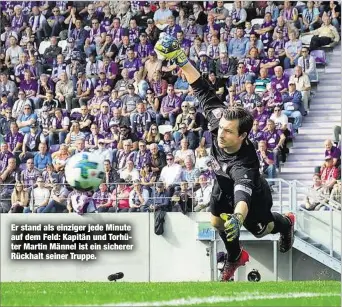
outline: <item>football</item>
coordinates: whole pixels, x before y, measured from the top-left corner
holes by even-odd
[[[78,190],[83,191],[94,191],[98,189],[103,180],[104,176],[104,160],[96,154],[87,152],[85,153],[80,153],[76,154],[69,159],[66,165],[65,170],[65,176],[67,181],[70,186]]]

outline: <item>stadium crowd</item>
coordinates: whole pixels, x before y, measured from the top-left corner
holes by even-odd
[[[326,45],[339,43],[340,5],[333,1],[254,1],[231,1],[228,9],[223,1],[194,2],[190,1],[157,2],[133,1],[1,1],[0,103],[0,184],[0,208],[3,213],[54,212],[104,212],[165,210],[172,211],[208,211],[213,178],[212,163],[209,154],[211,143],[211,133],[199,104],[181,70],[173,63],[158,59],[153,47],[162,32],[176,37],[188,56],[227,106],[241,105],[251,111],[255,119],[250,139],[255,145],[260,162],[260,172],[270,179],[275,178],[288,154],[287,143],[294,137],[309,111],[312,83],[317,79],[315,51]],[[64,175],[64,165],[73,154],[91,151],[104,158],[105,178],[98,191],[92,194],[70,189]],[[300,38],[308,34],[313,35],[309,46],[303,46]],[[324,165],[315,176],[326,176]]]

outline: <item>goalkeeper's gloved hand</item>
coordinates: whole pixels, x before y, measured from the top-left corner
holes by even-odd
[[[189,61],[183,50],[181,48],[177,39],[169,35],[165,34],[160,38],[156,44],[154,49],[157,54],[161,59],[166,60],[175,60],[176,64],[181,67],[185,65]]]
[[[240,236],[240,229],[243,223],[243,217],[242,215],[238,213],[230,214],[223,213],[219,215],[223,221],[225,221],[224,225],[226,236],[229,243]]]

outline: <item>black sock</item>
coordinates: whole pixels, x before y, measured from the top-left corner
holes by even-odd
[[[239,238],[234,239],[232,242],[228,242],[226,235],[227,234],[223,231],[219,231],[219,234],[226,248],[228,255],[228,260],[229,262],[233,262],[237,261],[241,253],[241,248],[239,240]]]
[[[272,213],[274,220],[274,229],[270,232],[273,234],[279,233],[283,233],[289,230],[289,228],[291,225],[289,219],[282,215],[276,212],[272,212]]]

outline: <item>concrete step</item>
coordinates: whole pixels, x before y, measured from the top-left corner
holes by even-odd
[[[328,80],[341,80],[341,75],[338,73],[332,73],[326,74],[328,73],[324,73],[319,75],[319,79],[320,81],[323,80],[321,81]]]
[[[323,142],[321,141],[323,140],[315,141],[301,141],[297,140],[297,136],[296,139],[293,145],[293,149],[298,148],[305,148],[306,151],[309,152],[309,149],[312,148],[320,148],[322,152],[322,144],[324,144],[325,138]],[[324,152],[324,149],[323,150]]]
[[[307,122],[305,121],[302,128],[299,128],[299,133],[301,133],[302,129],[307,129],[312,128],[317,130],[318,132],[320,129],[324,129],[326,128],[330,129],[330,132],[333,133],[333,126],[331,122],[319,122],[315,123]],[[335,123],[336,125],[340,123],[337,120]],[[306,121],[306,118],[305,119]]]
[[[331,134],[328,133],[327,135],[323,134],[308,134],[304,135],[298,134],[296,137],[295,141],[298,142],[303,142],[303,146],[305,146],[310,147],[308,146],[307,146],[306,142],[314,141],[319,142],[321,142],[321,145],[327,138],[331,137]]]
[[[309,181],[310,180],[312,182],[313,173],[311,168],[311,171],[309,172],[283,172],[277,176],[285,180],[299,180],[297,181],[305,180]]]
[[[322,164],[322,162],[324,159],[324,150],[322,154],[322,151],[319,155],[319,153],[310,154],[298,154],[289,155],[285,163],[285,166],[289,165],[288,164],[288,163],[303,162],[312,163],[310,164],[316,165],[317,163]]]
[[[323,84],[325,85],[319,84],[317,87],[317,92],[324,92],[339,91],[340,93],[341,89],[341,86],[339,85],[329,85]]]
[[[314,167],[319,166],[324,162],[324,156],[322,160],[316,160],[312,161],[308,160],[301,160],[299,159],[295,161],[286,161],[285,165],[283,166],[286,168],[306,167],[310,167],[314,172]],[[281,172],[283,172],[283,168],[282,167]]]
[[[310,112],[313,111],[317,110],[322,111],[326,110],[331,111],[337,111],[341,112],[341,102],[339,103],[332,103],[324,101],[324,104],[311,104],[310,107]],[[341,98],[337,98],[335,99],[339,99]]]
[[[341,103],[340,99],[341,97],[341,93],[337,92],[331,92],[328,94],[325,92],[318,92],[312,97],[310,105],[316,105],[316,104],[320,105],[335,104],[339,104]],[[337,85],[341,84],[339,83],[341,82],[337,83],[335,84]]]
[[[293,147],[289,149],[291,154],[292,153],[298,155],[304,154],[307,155],[307,158],[318,156],[316,155],[322,153],[324,154],[324,149],[323,144],[317,143],[316,142],[316,147],[305,148],[299,143],[295,143],[296,146]],[[291,156],[292,155],[289,155],[289,159]],[[297,146],[299,147],[296,147]]]
[[[327,66],[325,69],[325,73],[330,74],[328,73],[338,74],[336,73],[341,73],[341,67],[335,67]]]
[[[323,112],[316,111],[316,113],[314,109],[313,113],[312,113],[305,117],[304,122],[314,122],[312,123],[321,122],[340,122],[341,120],[341,116],[340,114],[336,114],[332,113],[335,115],[327,114],[323,111]],[[319,115],[320,113],[321,115],[321,116]]]
[[[303,125],[304,127],[299,128],[299,134],[297,135],[312,134],[310,133],[318,134],[322,134],[327,135],[332,134],[332,128],[330,127],[323,128],[321,127],[307,127]]]
[[[305,117],[305,121],[307,117],[308,118],[315,116],[335,116],[336,114],[336,110],[332,109],[329,109],[327,104],[327,107],[321,107],[317,105],[316,104],[316,109],[314,105],[311,108],[310,106],[309,114],[310,116]],[[341,113],[341,111],[342,110],[338,109],[337,112]],[[333,105],[334,107],[338,105]],[[317,109],[318,108],[320,109]]]
[[[311,173],[311,175],[314,171],[312,167],[313,166],[297,166],[289,167],[286,165],[282,168],[281,169],[281,174],[290,173],[298,173],[302,174],[307,173]],[[295,177],[293,177],[293,179],[298,179]]]

